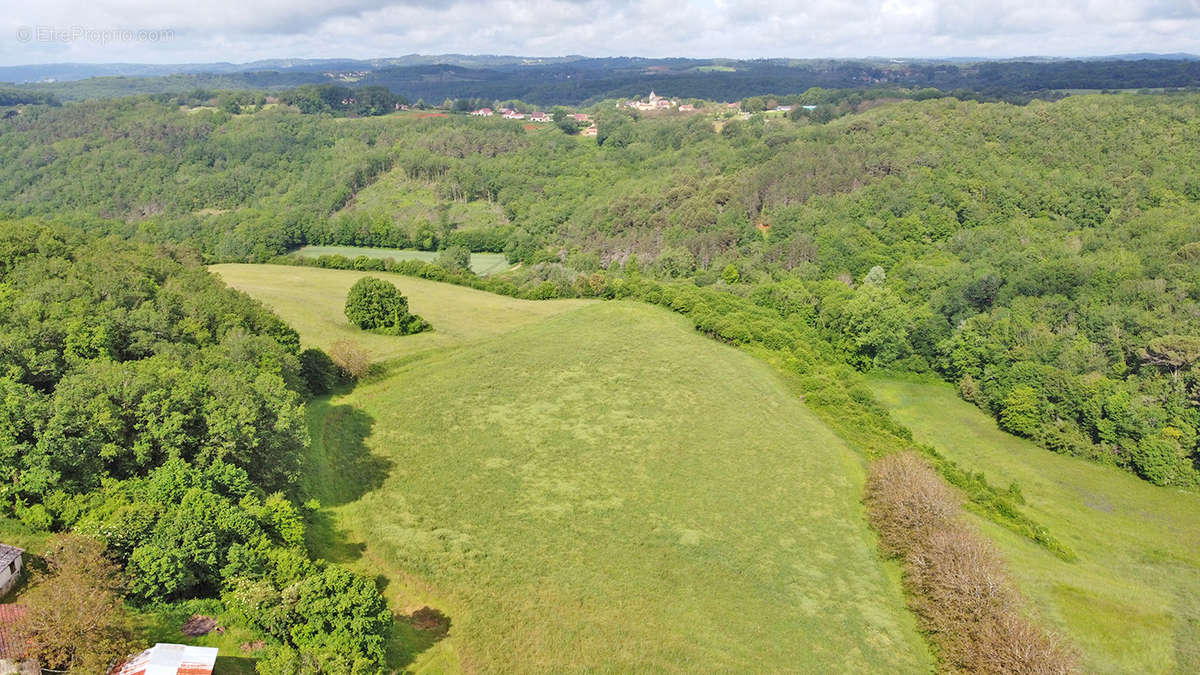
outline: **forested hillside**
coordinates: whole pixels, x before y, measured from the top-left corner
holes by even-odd
[[[180,100],[135,98],[55,108],[32,106],[0,123],[0,211],[11,217],[38,216],[142,241],[184,243],[209,260],[267,260],[305,243],[504,251],[520,269],[489,282],[508,293],[540,297],[596,294],[606,280],[640,275],[710,286],[749,298],[818,333],[855,368],[934,372],[960,385],[963,396],[996,416],[1002,427],[1053,450],[1120,465],[1157,484],[1196,485],[1200,407],[1200,97],[1192,95],[1097,95],[1019,106],[938,99],[919,102],[868,101],[842,107],[843,116],[823,125],[806,118],[757,115],[742,119],[709,113],[636,117],[607,103],[594,109],[599,134],[593,139],[491,118],[395,116],[342,120],[278,107],[250,107],[242,114],[179,105]],[[324,260],[324,266],[354,266],[354,261]]]
[[[366,672],[381,662],[392,617],[373,581],[309,557],[305,545],[306,515],[298,472],[309,441],[303,403],[312,390],[296,333],[258,303],[225,287],[185,252],[90,238],[77,230],[5,221],[0,229],[0,511],[6,523],[15,518],[32,532],[69,530],[98,539],[125,572],[122,592],[133,606],[152,615],[161,603],[216,597],[261,635],[279,642],[263,659],[265,672],[283,672],[284,665],[303,659],[347,672]],[[86,634],[96,641],[71,644],[66,651],[40,651],[43,666],[62,669],[80,660],[102,664],[127,656],[126,650],[103,653],[105,636],[93,627]]]

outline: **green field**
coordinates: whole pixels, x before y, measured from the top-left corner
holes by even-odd
[[[422,250],[340,246],[304,246],[296,252],[305,257],[318,257],[324,255],[340,255],[352,258],[362,256],[381,259],[392,258],[396,260],[420,260],[433,263],[439,255],[437,251],[420,251]],[[511,266],[503,254],[495,253],[472,253],[470,266],[472,271],[479,275],[487,275],[506,270]]]
[[[462,343],[466,341],[495,335],[589,303],[585,300],[532,301],[516,299],[467,288],[394,274],[267,265],[223,264],[208,268],[232,287],[248,293],[268,306],[300,332],[303,345],[325,348],[340,340],[350,340],[359,344],[376,360],[384,360]],[[434,330],[400,338],[361,331],[350,325],[344,314],[345,298],[351,286],[365,275],[391,280],[408,298],[412,311],[430,321]]]
[[[372,346],[377,354],[403,357],[352,391],[311,405],[312,459],[305,482],[324,504],[311,544],[323,555],[380,576],[393,609],[405,615],[428,604],[449,615],[449,636],[441,641],[402,622],[391,651],[392,665],[420,671],[558,672],[769,671],[923,672],[932,664],[900,594],[897,567],[880,562],[859,501],[863,478],[861,459],[812,416],[766,363],[697,335],[684,318],[638,303],[526,302],[404,277],[390,276],[436,329],[433,334],[390,339],[397,347]],[[324,343],[346,332],[338,302],[358,273],[304,268],[224,265],[214,269],[232,285],[263,299],[312,344]]]
[[[1079,553],[1080,561],[1070,564],[1020,537],[979,518],[977,524],[1001,546],[1021,589],[1040,614],[1081,649],[1086,672],[1200,673],[1200,494],[1154,486],[1118,469],[1050,452],[999,430],[992,418],[960,399],[949,385],[873,378],[872,389],[900,422],[911,428],[917,440],[931,444],[970,470],[983,471],[991,483],[1006,486],[1017,480],[1027,503],[1026,512]]]

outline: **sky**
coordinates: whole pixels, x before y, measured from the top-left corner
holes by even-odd
[[[198,63],[226,61],[238,63],[267,58],[373,58],[413,54],[473,54],[755,58],[766,57],[945,57],[1090,56],[1137,52],[1200,52],[1200,0],[747,0],[496,0],[186,0],[0,0],[0,65],[70,62]]]

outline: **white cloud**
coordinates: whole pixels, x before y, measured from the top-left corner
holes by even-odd
[[[1200,0],[866,0],[859,2],[827,0],[708,0],[700,3],[671,0],[433,0],[215,0],[186,2],[154,0],[42,0],[9,7],[0,17],[0,64],[64,61],[165,63],[178,62],[242,61],[278,57],[380,57],[414,53],[486,53],[549,56],[570,54],[704,57],[951,56],[1089,55],[1141,51],[1200,51]],[[18,28],[172,30],[169,40],[17,40]]]

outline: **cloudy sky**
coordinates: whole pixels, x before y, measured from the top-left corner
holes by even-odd
[[[263,0],[0,0],[0,65],[74,61],[166,63],[228,61],[237,62],[280,57],[372,57],[445,53],[615,56],[764,57],[1100,55],[1133,52],[1200,52],[1200,0],[710,0],[702,2],[659,0]]]

